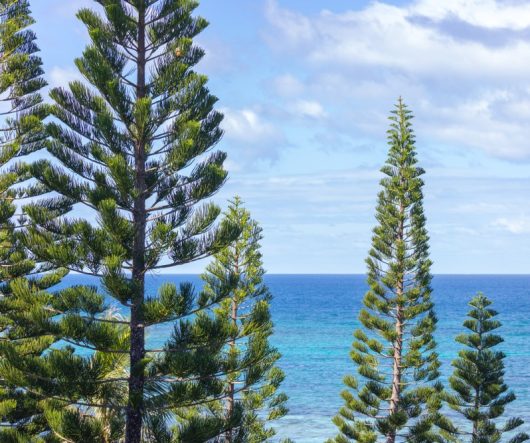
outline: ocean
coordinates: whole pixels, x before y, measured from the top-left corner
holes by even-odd
[[[283,389],[289,397],[289,414],[277,423],[278,439],[289,437],[299,443],[321,442],[335,435],[335,427],[330,421],[342,404],[340,396],[343,375],[356,372],[348,355],[354,329],[358,326],[357,314],[362,305],[362,298],[366,290],[365,277],[361,275],[268,275],[265,280],[274,296],[271,309],[276,330],[271,342],[283,353],[279,364],[286,373]],[[436,335],[444,379],[451,371],[451,363],[460,348],[453,338],[462,331],[461,325],[468,310],[467,302],[478,292],[482,292],[492,300],[504,326],[498,331],[506,339],[498,348],[507,354],[505,381],[516,394],[518,399],[507,410],[527,419],[526,431],[530,432],[530,275],[436,275],[433,280],[433,296],[439,321]],[[194,275],[162,275],[148,277],[147,289],[153,295],[160,283],[189,281],[200,287],[200,279]],[[151,343],[161,344],[170,332],[168,327],[152,329],[149,336]],[[71,275],[61,285],[90,283],[90,277]]]

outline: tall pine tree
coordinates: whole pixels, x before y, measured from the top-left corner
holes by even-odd
[[[347,376],[344,381],[348,389],[341,393],[345,403],[334,420],[340,432],[334,441],[344,443],[351,441],[368,442],[384,441],[391,443],[398,441],[439,441],[442,431],[432,428],[435,423],[449,429],[449,424],[439,415],[441,386],[437,381],[439,364],[433,336],[436,324],[431,297],[431,281],[428,236],[423,208],[422,179],[424,172],[417,164],[415,140],[411,122],[412,114],[400,99],[390,118],[391,124],[388,132],[389,154],[382,171],[383,175],[376,213],[377,225],[373,231],[372,246],[367,260],[369,289],[364,298],[359,320],[363,328],[355,331],[351,357],[357,367],[358,377]]]
[[[37,356],[9,356],[10,371],[24,389],[39,397],[53,435],[67,441],[116,441],[119,437],[108,429],[108,411],[112,411],[113,430],[125,429],[123,440],[128,443],[144,441],[205,441],[239,425],[242,415],[239,407],[231,417],[185,416],[191,406],[214,404],[225,398],[226,362],[222,352],[231,335],[225,321],[212,315],[210,309],[231,294],[233,283],[229,280],[212,291],[196,292],[191,284],[163,284],[156,293],[146,286],[146,275],[198,260],[219,251],[238,236],[238,227],[228,222],[215,224],[221,209],[211,203],[199,204],[216,193],[225,181],[224,152],[210,152],[220,139],[222,115],[213,109],[216,99],[206,88],[207,79],[193,70],[204,54],[192,41],[208,25],[204,19],[192,16],[198,2],[189,0],[98,0],[102,14],[84,8],[77,15],[88,28],[91,43],[75,63],[85,80],[52,90],[54,120],[46,126],[50,139],[47,148],[53,159],[42,158],[30,166],[42,196],[24,207],[29,223],[24,239],[25,246],[40,261],[98,278],[101,286],[80,284],[49,292],[39,292],[24,320],[26,330],[52,337],[57,344],[47,353]],[[173,333],[161,349],[146,342],[146,332],[159,325],[173,325]],[[109,307],[117,303],[124,316],[121,320],[109,315]],[[129,356],[126,375],[119,371],[123,355]],[[242,361],[230,368],[242,372],[250,362]]]
[[[29,197],[37,190],[38,186],[21,190],[20,186],[28,177],[28,167],[19,161],[21,157],[43,147],[46,136],[43,121],[47,113],[39,91],[45,86],[41,60],[37,53],[36,37],[30,27],[33,23],[28,0],[0,0],[0,91],[3,121],[0,130],[0,164],[2,168],[0,179],[0,385],[0,418],[1,422],[0,441],[7,442],[36,441],[37,436],[45,433],[48,428],[39,404],[40,398],[19,387],[20,378],[14,377],[10,361],[10,355],[39,356],[53,343],[53,338],[40,335],[37,331],[28,332],[23,326],[27,312],[33,307],[32,296],[38,292],[57,283],[65,272],[60,270],[52,272],[41,278],[38,273],[51,270],[46,263],[38,263],[27,253],[21,241],[25,220],[14,215],[19,204],[17,200]],[[29,296],[23,299],[15,294],[22,287]]]
[[[468,441],[472,443],[496,443],[501,441],[506,433],[509,443],[517,443],[529,440],[530,436],[523,432],[516,431],[523,423],[522,418],[511,418],[503,420],[506,406],[515,400],[515,394],[508,390],[508,386],[504,382],[504,365],[505,353],[493,349],[503,341],[502,337],[494,332],[503,325],[495,317],[499,314],[491,308],[491,302],[484,294],[479,294],[470,301],[471,309],[463,325],[469,331],[458,336],[455,340],[466,347],[459,352],[459,356],[453,363],[454,371],[449,381],[454,394],[448,398],[450,406],[460,414],[463,422],[459,432],[463,437],[463,441]]]
[[[284,377],[283,373],[275,364],[280,357],[279,353],[269,344],[269,338],[273,331],[273,327],[269,310],[271,295],[263,281],[264,273],[260,244],[262,237],[262,229],[243,205],[242,200],[236,196],[230,204],[224,218],[230,223],[237,225],[241,233],[237,240],[216,254],[213,262],[207,267],[207,271],[202,277],[205,283],[205,290],[214,294],[222,287],[229,285],[232,280],[234,284],[230,297],[224,300],[215,309],[215,314],[218,319],[227,323],[229,338],[224,350],[226,355],[225,382],[226,399],[218,404],[215,412],[226,415],[230,422],[237,406],[242,409],[243,419],[240,426],[228,428],[221,437],[224,442],[264,442],[276,435],[269,422],[286,415],[285,403],[288,398],[277,390]],[[240,366],[246,369],[240,371]]]

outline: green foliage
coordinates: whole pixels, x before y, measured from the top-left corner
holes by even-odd
[[[35,35],[29,28],[33,23],[29,9],[29,2],[25,0],[0,0],[0,96],[5,106],[3,123],[0,129],[0,165],[2,169],[0,180],[0,417],[1,426],[0,441],[12,442],[41,441],[37,436],[44,438],[48,428],[39,403],[41,399],[29,391],[20,388],[25,375],[16,371],[10,364],[12,354],[18,358],[41,355],[53,342],[53,337],[42,335],[36,326],[26,330],[25,325],[29,316],[38,315],[41,319],[47,314],[34,311],[33,297],[59,281],[64,271],[50,272],[45,278],[34,275],[50,268],[33,257],[24,249],[22,227],[26,220],[22,217],[16,218],[17,199],[31,196],[37,188],[29,187],[25,190],[19,186],[28,178],[28,167],[20,162],[20,157],[30,153],[43,146],[45,135],[43,120],[47,113],[39,91],[45,86]]]
[[[260,247],[262,237],[262,229],[245,208],[240,198],[236,197],[230,204],[225,216],[227,222],[237,225],[241,233],[235,242],[215,254],[215,260],[207,267],[207,271],[202,277],[205,283],[205,292],[214,294],[227,285],[232,285],[230,296],[219,303],[214,309],[216,319],[223,323],[228,331],[228,339],[223,348],[224,368],[223,390],[226,397],[224,401],[210,406],[205,413],[221,418],[225,416],[229,423],[237,423],[228,426],[221,437],[227,442],[251,442],[255,443],[267,441],[275,435],[274,429],[269,426],[269,422],[280,418],[286,414],[286,395],[277,391],[285,375],[275,364],[280,357],[279,353],[271,347],[268,340],[273,331],[273,327],[269,310],[271,295],[263,281],[264,272]],[[199,408],[196,412],[198,416],[203,417],[205,412]],[[234,419],[241,414],[243,419],[239,421]]]
[[[38,146],[42,146],[44,135],[42,120],[46,113],[39,90],[45,85],[42,75],[41,61],[37,54],[38,49],[35,43],[35,34],[27,28],[33,23],[30,13],[28,1],[22,0],[0,0],[0,95],[7,108],[3,113],[4,119],[0,132],[0,164],[2,171],[0,178],[0,263],[0,279],[3,283],[15,277],[25,275],[33,269],[35,263],[28,258],[14,237],[16,224],[13,219],[16,208],[15,199],[26,196],[14,188],[28,177],[23,165],[15,166],[17,158],[32,151]]]
[[[223,352],[231,331],[224,320],[211,313],[214,307],[230,296],[234,282],[231,278],[211,290],[198,292],[190,285],[162,285],[157,295],[147,292],[144,276],[210,256],[224,248],[239,235],[239,227],[228,220],[216,224],[221,209],[206,200],[217,192],[225,181],[224,153],[211,151],[223,135],[219,126],[223,116],[213,109],[217,99],[208,92],[206,77],[193,70],[204,54],[192,41],[208,25],[203,18],[192,16],[198,2],[187,0],[100,0],[102,15],[84,8],[77,15],[87,28],[91,41],[75,64],[85,79],[51,91],[53,117],[46,126],[48,154],[16,171],[33,179],[23,191],[36,197],[23,208],[28,225],[20,240],[36,261],[47,265],[43,270],[61,268],[100,278],[100,287],[80,285],[50,291],[17,284],[13,289],[18,303],[25,305],[15,321],[19,333],[43,338],[43,349],[55,344],[49,351],[18,356],[10,344],[4,351],[10,355],[6,369],[10,380],[39,399],[52,436],[73,441],[190,441],[190,434],[203,441],[224,431],[229,426],[238,426],[243,414],[215,420],[205,417],[180,421],[180,414],[199,404],[213,404],[223,399],[227,365]],[[174,324],[173,333],[162,348],[154,348],[145,337],[159,324]],[[182,425],[172,434],[167,426],[176,419]],[[229,367],[235,371],[244,370],[246,361]],[[124,318],[111,314],[117,303]]]
[[[490,307],[492,303],[487,297],[480,293],[469,302],[471,308],[463,325],[469,332],[456,336],[456,341],[466,347],[459,352],[459,356],[453,363],[454,371],[449,381],[454,394],[449,396],[449,405],[461,415],[465,426],[459,433],[467,436],[463,440],[475,443],[496,443],[501,441],[505,433],[510,443],[522,442],[530,439],[528,434],[521,432],[517,433],[516,429],[523,424],[523,420],[519,418],[508,418],[501,423],[507,405],[515,400],[515,394],[508,390],[508,386],[504,382],[504,353],[493,349],[503,342],[502,337],[493,332],[502,326],[500,321],[494,318],[499,314]]]
[[[437,322],[433,309],[428,239],[423,208],[422,180],[423,170],[417,166],[414,135],[411,124],[412,114],[400,99],[390,118],[391,124],[388,132],[389,152],[386,163],[381,170],[383,174],[376,212],[377,225],[373,231],[372,246],[367,260],[368,270],[367,281],[370,288],[363,299],[364,307],[358,316],[363,328],[356,331],[350,356],[357,367],[358,377],[347,376],[344,381],[348,389],[342,393],[345,404],[333,421],[340,430],[334,441],[341,443],[352,441],[371,443],[384,439],[390,443],[397,441],[416,441],[420,442],[439,441],[449,436],[453,426],[440,414],[442,386],[437,380],[439,363],[433,336]]]

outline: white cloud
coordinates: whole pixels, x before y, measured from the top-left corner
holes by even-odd
[[[313,40],[315,35],[315,28],[313,22],[308,18],[303,15],[279,7],[276,0],[267,0],[266,7],[266,16],[273,22],[276,27],[282,31],[282,39],[277,36],[271,36],[270,41],[276,46],[285,48],[285,44],[291,47],[295,47],[300,44],[309,42]]]
[[[246,164],[250,164],[261,161],[271,162],[276,161],[279,155],[279,151],[286,143],[283,133],[264,117],[259,109],[244,108],[240,109],[224,108],[220,110],[225,116],[222,126],[225,132],[225,136],[226,142],[230,156],[230,165],[231,169],[236,170],[240,168],[242,163]]]
[[[400,7],[378,2],[372,3],[363,10],[338,13],[323,11],[312,20],[304,16],[278,7],[275,2],[269,2],[268,16],[271,23],[281,36],[276,38],[282,48],[305,48],[305,59],[314,63],[323,64],[354,66],[380,66],[416,75],[426,75],[438,78],[453,75],[464,77],[507,75],[523,78],[530,74],[530,66],[526,61],[530,56],[530,42],[520,41],[500,49],[488,47],[475,41],[461,42],[448,35],[410,20],[426,8],[429,1],[420,1],[414,7]],[[292,30],[304,29],[301,37]],[[465,21],[466,16],[457,16]],[[476,20],[479,26],[483,23]],[[520,10],[520,15],[526,11]]]
[[[528,135],[527,124],[522,120],[517,108],[529,106],[530,96],[517,98],[509,91],[496,91],[451,105],[437,106],[433,103],[428,103],[425,110],[426,114],[424,120],[429,122],[425,125],[425,132],[442,140],[481,149],[493,155],[513,160],[524,159],[530,155],[530,146],[528,142]]]
[[[227,138],[233,139],[238,141],[252,143],[275,137],[277,133],[273,125],[263,119],[256,111],[249,109],[234,110],[227,108],[221,110],[225,116],[223,126]]]
[[[265,13],[271,25],[269,43],[280,54],[285,54],[288,69],[294,70],[290,63],[309,72],[303,90],[324,109],[332,109],[335,114],[330,116],[333,131],[360,131],[364,134],[380,134],[388,111],[399,95],[403,95],[417,116],[418,129],[433,141],[482,150],[493,156],[513,160],[530,159],[530,144],[528,140],[528,121],[530,117],[530,91],[527,85],[530,77],[530,38],[530,4],[522,2],[503,2],[491,0],[418,0],[399,6],[374,0],[362,9],[339,12],[324,11],[310,16],[281,7],[276,0],[268,0]],[[430,26],[417,19],[421,16],[435,22],[454,20],[481,31],[473,38],[459,38],[451,27]],[[509,32],[509,37],[501,44],[491,44],[492,35],[482,39],[482,33]]]
[[[326,113],[322,105],[318,101],[310,100],[298,100],[290,106],[291,110],[294,114],[299,115],[304,117],[308,117],[316,119],[320,119],[325,117]]]
[[[526,2],[520,2],[512,4],[504,2],[503,4],[494,0],[420,0],[411,6],[410,10],[415,13],[437,20],[441,20],[448,17],[456,16],[474,25],[491,28],[508,28],[520,30],[530,27],[530,5]]]
[[[499,218],[495,220],[493,224],[495,227],[499,227],[513,234],[526,234],[530,233],[530,216],[518,216],[520,217],[508,218]]]

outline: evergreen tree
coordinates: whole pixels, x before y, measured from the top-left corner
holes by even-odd
[[[205,283],[205,290],[214,294],[222,287],[229,285],[231,281],[235,282],[229,298],[223,300],[215,310],[216,318],[227,323],[229,339],[224,351],[226,355],[225,402],[217,405],[217,413],[225,414],[230,422],[237,404],[242,408],[243,416],[241,426],[228,428],[220,438],[226,442],[264,442],[275,435],[274,429],[268,426],[270,421],[280,418],[286,414],[285,403],[287,399],[285,395],[277,391],[284,376],[283,372],[275,364],[281,355],[269,345],[269,338],[273,331],[273,327],[269,310],[271,295],[263,280],[265,272],[262,266],[262,256],[260,250],[260,242],[262,238],[262,229],[245,208],[240,198],[236,197],[231,201],[225,216],[227,221],[238,226],[241,233],[238,239],[215,255],[215,260],[207,267],[207,271],[202,277]],[[244,371],[238,371],[239,367],[244,367]]]
[[[221,209],[211,203],[199,204],[217,192],[227,177],[223,168],[224,152],[210,152],[220,139],[222,115],[213,109],[216,99],[206,88],[206,77],[193,71],[204,52],[193,44],[193,38],[207,26],[206,20],[192,16],[198,2],[191,0],[96,0],[102,8],[102,15],[84,8],[77,14],[87,27],[92,41],[76,64],[85,80],[52,90],[54,120],[47,125],[47,149],[53,159],[41,158],[29,168],[41,197],[23,207],[29,223],[23,239],[28,250],[43,263],[99,278],[100,286],[79,284],[54,291],[41,291],[31,297],[32,306],[21,320],[25,332],[53,338],[56,345],[45,354],[24,356],[13,353],[8,358],[11,379],[40,399],[52,435],[65,441],[88,442],[120,440],[115,432],[109,432],[105,411],[112,411],[113,430],[125,429],[123,440],[127,443],[149,442],[204,442],[238,426],[243,418],[241,406],[229,417],[210,415],[186,416],[191,407],[213,405],[228,397],[225,391],[227,362],[223,352],[231,332],[225,320],[211,314],[211,308],[230,296],[234,282],[228,279],[213,290],[196,292],[191,284],[163,284],[155,295],[145,284],[148,273],[182,265],[217,253],[239,235],[238,227],[230,222],[215,223]],[[164,347],[155,349],[146,339],[146,331],[163,324],[175,326]],[[124,319],[109,318],[109,308],[118,303]],[[242,360],[230,366],[233,372],[244,373],[249,362]],[[124,355],[128,356],[127,374],[117,376]],[[19,286],[18,298],[28,300],[23,284]]]
[[[0,419],[1,423],[0,438],[2,442],[20,442],[35,438],[47,430],[46,422],[38,403],[40,399],[29,392],[19,388],[19,380],[13,377],[9,363],[9,355],[41,355],[54,340],[50,337],[43,337],[38,334],[28,334],[21,325],[27,311],[32,307],[31,296],[23,300],[15,295],[17,288],[26,288],[25,293],[31,295],[57,283],[64,274],[61,270],[49,273],[42,278],[35,274],[50,268],[44,263],[39,263],[29,256],[22,243],[20,234],[24,219],[16,217],[17,199],[30,197],[35,189],[20,190],[20,184],[28,178],[28,168],[18,161],[19,158],[43,146],[45,138],[43,120],[47,112],[39,92],[45,85],[35,34],[29,28],[33,23],[29,8],[29,2],[25,0],[0,0],[0,94],[3,105],[3,120],[0,130],[0,163],[2,170],[0,177]]]
[[[424,172],[417,164],[414,133],[411,124],[412,114],[400,99],[390,118],[391,124],[388,133],[389,153],[386,163],[381,170],[383,174],[376,212],[377,225],[373,231],[372,246],[367,260],[369,289],[364,298],[359,320],[363,328],[355,331],[351,355],[360,377],[347,376],[344,381],[349,390],[343,391],[344,406],[333,420],[340,432],[334,441],[344,443],[351,441],[368,442],[384,441],[391,443],[398,441],[440,441],[451,425],[439,414],[441,386],[437,380],[439,364],[433,335],[437,321],[433,309],[428,238],[423,208],[422,179]],[[434,423],[441,427],[433,428]]]
[[[33,262],[27,258],[20,246],[15,240],[16,221],[14,219],[17,198],[28,197],[14,188],[28,177],[22,166],[15,167],[16,159],[34,150],[36,146],[42,147],[45,136],[42,121],[46,113],[39,90],[45,86],[41,60],[37,53],[36,36],[28,27],[33,24],[27,0],[0,0],[0,97],[3,104],[3,123],[0,129],[0,164],[2,171],[0,178],[0,281],[4,283],[18,276],[23,276],[33,268]]]
[[[530,439],[529,435],[522,432],[516,434],[516,429],[523,425],[523,420],[519,418],[511,418],[502,423],[497,420],[504,416],[506,406],[515,400],[515,394],[508,390],[508,386],[504,382],[504,364],[505,354],[493,349],[503,341],[502,337],[493,332],[502,326],[501,322],[495,319],[498,313],[490,308],[491,302],[484,294],[479,294],[473,298],[469,304],[472,308],[462,326],[469,331],[456,337],[457,342],[466,347],[459,352],[459,356],[453,363],[454,371],[449,381],[455,395],[449,397],[449,405],[459,413],[468,427],[459,433],[466,436],[464,440],[474,443],[496,443],[501,441],[506,432],[509,443],[519,443]]]

